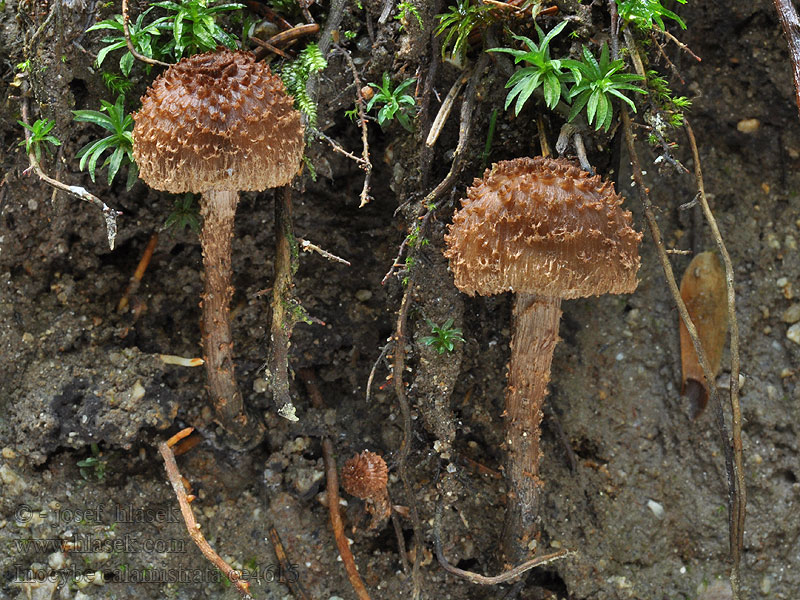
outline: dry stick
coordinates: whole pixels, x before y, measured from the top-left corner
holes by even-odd
[[[462,88],[469,79],[469,74],[465,73],[453,83],[432,124],[425,142],[425,145],[430,148],[434,146],[449,116],[455,101]]]
[[[699,62],[703,61],[699,56],[694,53],[688,46],[679,40],[665,29],[662,33],[670,40],[677,45],[681,49],[686,52]]]
[[[337,44],[336,48],[344,57],[352,73],[356,89],[356,102],[362,134],[362,163],[359,165],[365,170],[365,176],[360,198],[359,208],[363,207],[370,201],[369,192],[369,186],[372,169],[369,152],[367,123],[366,119],[364,101],[360,91],[362,87],[356,67],[348,50]]]
[[[289,560],[277,530],[274,526],[270,526],[268,533],[277,559],[282,569],[281,573],[289,574],[283,580],[290,590],[293,596],[299,600],[311,600],[302,586],[299,581],[297,572]]]
[[[351,266],[350,262],[327,251],[307,240],[301,238],[297,238],[301,250],[308,252],[315,252],[327,259],[334,262],[338,262],[346,265]]]
[[[245,600],[253,600],[249,590],[249,583],[241,579],[240,574],[223,559],[216,552],[207,542],[200,530],[200,526],[196,521],[187,497],[180,472],[177,466],[173,452],[167,442],[162,441],[157,445],[164,461],[168,478],[179,503],[181,512],[189,535],[205,557],[224,574],[236,588]]]
[[[338,152],[357,163],[363,168],[367,164],[363,158],[356,156],[345,149],[337,142],[321,131],[317,129],[312,129],[312,133],[329,143],[334,151]]]
[[[790,57],[793,68],[793,72],[798,110],[800,113],[800,19],[796,10],[791,0],[773,0],[789,47]]]
[[[734,473],[736,480],[736,487],[732,503],[730,541],[733,566],[731,578],[736,580],[734,589],[739,587],[740,564],[743,545],[743,536],[746,513],[746,488],[744,476],[742,439],[742,420],[739,399],[739,376],[740,366],[739,347],[740,343],[738,325],[735,309],[734,273],[731,259],[707,201],[698,149],[693,131],[687,120],[685,124],[695,163],[695,175],[699,192],[699,200],[704,214],[723,259],[726,277],[728,313],[731,335],[731,355],[730,400],[732,419],[732,426],[734,465]],[[710,380],[710,386],[715,387]]]
[[[132,276],[126,289],[117,306],[117,312],[122,313],[129,305],[130,296],[136,293],[146,270],[151,260],[153,253],[158,241],[158,233],[153,233]]]
[[[149,64],[166,67],[170,67],[171,64],[156,60],[142,55],[135,49],[130,37],[129,24],[128,5],[127,0],[122,0],[123,31],[127,46],[133,57],[142,62]]]
[[[487,576],[461,569],[450,564],[444,554],[440,537],[442,513],[443,507],[441,502],[436,506],[434,529],[433,533],[435,549],[438,561],[445,570],[454,575],[458,576],[478,585],[498,585],[509,581],[522,575],[534,567],[541,566],[562,558],[576,554],[574,551],[562,550],[557,552],[534,558],[496,576]]]
[[[99,198],[90,193],[84,187],[68,185],[48,176],[42,169],[35,155],[31,144],[28,156],[30,167],[41,180],[55,188],[64,191],[77,198],[95,205],[100,208],[104,217],[107,233],[107,238],[110,249],[114,250],[117,231],[116,217],[123,213],[109,207]],[[24,123],[29,125],[28,101],[24,98],[21,102],[21,116]],[[30,145],[31,131],[24,127],[26,140]]]
[[[253,42],[262,48],[268,51],[278,55],[288,60],[291,60],[291,57],[287,53],[273,45],[256,37],[251,35],[247,38],[252,42]]]
[[[275,276],[272,297],[272,317],[270,342],[265,373],[264,377],[273,393],[273,401],[277,408],[278,414],[291,421],[298,421],[295,408],[291,401],[288,371],[289,342],[294,325],[298,319],[291,309],[294,304],[291,293],[293,275],[297,268],[296,258],[298,251],[296,239],[293,234],[292,217],[291,187],[286,185],[277,192],[275,200],[275,222],[274,226],[276,239]]]
[[[270,38],[267,42],[269,44],[275,46],[287,44],[303,36],[315,34],[319,31],[320,27],[317,23],[311,23],[309,24],[297,25],[288,30],[280,32]]]

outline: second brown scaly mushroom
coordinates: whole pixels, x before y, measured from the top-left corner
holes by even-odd
[[[510,491],[502,544],[507,561],[523,561],[535,546],[541,483],[539,478],[540,426],[554,349],[558,341],[561,300],[608,293],[631,293],[636,289],[639,264],[638,246],[642,236],[631,228],[631,214],[621,208],[622,198],[615,193],[612,184],[581,170],[564,160],[536,157],[499,162],[473,183],[445,238],[456,287],[468,294],[492,295],[508,291],[515,292],[511,354],[505,403],[505,477]]]
[[[217,421],[244,447],[260,440],[263,426],[247,414],[235,377],[228,307],[234,290],[231,285],[231,246],[234,230],[234,218],[240,191],[259,191],[288,184],[299,168],[304,148],[304,132],[299,112],[293,108],[293,99],[286,93],[282,81],[250,53],[222,50],[187,57],[171,67],[155,80],[142,99],[142,109],[134,115],[133,150],[143,180],[153,188],[174,193],[202,193],[200,205],[203,222],[201,234],[205,280],[202,305],[204,354],[209,392],[215,405]],[[284,416],[294,418],[294,407],[284,406]]]

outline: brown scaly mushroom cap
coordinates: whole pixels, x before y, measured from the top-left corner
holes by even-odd
[[[485,172],[483,179],[475,179],[445,238],[448,245],[447,255],[458,288],[468,294],[492,295],[506,291],[520,292],[567,299],[607,293],[632,293],[637,285],[636,275],[640,265],[638,246],[642,236],[631,228],[631,213],[621,208],[622,198],[616,194],[611,183],[590,175],[565,160],[536,157],[499,162]]]
[[[349,494],[362,499],[370,499],[377,498],[384,494],[388,483],[388,468],[383,458],[371,451],[365,451],[355,455],[346,461],[342,469],[342,485]]]
[[[302,158],[304,142],[300,113],[293,108],[293,99],[286,92],[280,78],[272,74],[267,65],[257,62],[251,52],[219,50],[181,59],[156,79],[142,98],[142,108],[134,116],[133,153],[140,170],[140,176],[150,187],[174,193],[226,190],[258,191],[287,184],[293,177]]]

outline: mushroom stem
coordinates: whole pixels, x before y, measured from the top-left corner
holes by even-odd
[[[233,293],[231,282],[231,253],[235,213],[239,198],[237,191],[208,191],[202,194],[200,205],[203,222],[200,238],[202,247],[205,281],[202,303],[203,347],[208,390],[214,404],[217,420],[226,431],[234,436],[240,446],[251,446],[260,441],[261,430],[255,420],[248,417],[244,409],[243,400],[235,378],[233,355],[233,344],[230,326],[229,306]]]
[[[539,502],[542,483],[539,478],[540,444],[540,428],[543,404],[547,391],[554,348],[559,340],[558,333],[561,314],[561,298],[522,293],[517,293],[513,310],[513,330],[508,385],[505,398],[506,426],[505,443],[507,447],[505,470],[509,495],[503,539],[506,560],[515,563],[528,558],[531,550],[531,543],[538,535]]]

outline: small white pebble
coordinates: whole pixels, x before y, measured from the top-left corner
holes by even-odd
[[[617,354],[615,358],[617,361],[621,361],[624,360],[625,356],[624,353],[621,352]]]
[[[795,323],[788,328],[786,335],[789,340],[799,345],[800,345],[800,323]]]
[[[658,519],[662,519],[664,516],[664,509],[662,505],[654,500],[650,499],[647,503],[648,507]]]
[[[783,322],[792,324],[800,321],[800,303],[794,303],[788,308],[784,311],[781,318]]]

